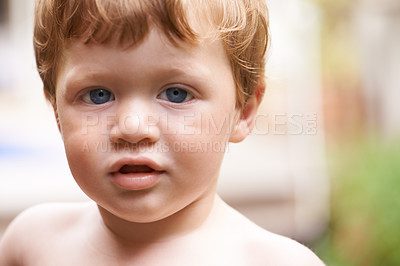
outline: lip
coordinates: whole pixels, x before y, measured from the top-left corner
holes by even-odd
[[[165,171],[155,162],[151,159],[142,157],[136,158],[124,158],[119,160],[112,164],[110,174],[112,182],[117,186],[124,189],[129,190],[142,190],[150,188],[156,185],[160,180],[162,175]],[[155,171],[149,172],[125,173],[125,174],[118,172],[125,165],[146,165]]]
[[[149,158],[144,157],[130,158],[126,157],[128,158],[123,158],[117,161],[111,165],[111,171],[109,172],[115,173],[113,172],[118,172],[122,166],[130,164],[131,165],[146,165],[155,170],[156,171],[163,171],[162,167],[154,161]]]

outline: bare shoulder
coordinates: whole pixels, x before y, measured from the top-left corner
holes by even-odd
[[[309,248],[289,238],[272,233],[260,228],[258,235],[249,235],[247,242],[249,246],[248,250],[252,250],[252,254],[257,256],[254,257],[259,262],[268,261],[267,265],[289,265],[320,266],[325,265]]]
[[[258,226],[239,213],[232,209],[229,212],[228,216],[230,223],[230,230],[237,232],[234,234],[236,239],[232,239],[232,243],[241,243],[233,248],[244,253],[243,256],[251,259],[251,265],[289,265],[320,266],[325,265],[309,248],[293,240],[283,236],[272,233]]]
[[[40,247],[42,243],[46,242],[46,245],[50,244],[55,237],[67,231],[76,224],[79,219],[81,219],[83,213],[90,207],[89,203],[53,203],[49,204],[43,204],[31,207],[19,214],[12,222],[7,229],[0,241],[0,265],[23,265],[22,261],[28,257]]]

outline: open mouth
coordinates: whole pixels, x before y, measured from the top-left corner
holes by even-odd
[[[125,164],[120,168],[118,172],[122,174],[139,173],[150,173],[155,171],[154,169],[146,165],[139,165]]]
[[[154,186],[159,182],[162,177],[163,171],[158,170],[146,164],[128,164],[123,164],[119,168],[114,168],[114,172],[111,173],[111,179],[114,184],[123,189],[128,190],[142,190],[150,188]]]

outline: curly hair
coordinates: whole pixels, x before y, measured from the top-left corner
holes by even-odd
[[[247,99],[255,93],[259,85],[264,83],[265,56],[269,42],[268,15],[268,10],[264,0],[142,0],[36,0],[35,9],[34,34],[34,48],[38,72],[43,82],[45,94],[51,103],[55,103],[55,94],[57,74],[66,42],[75,39],[83,39],[85,43],[94,42],[103,44],[116,40],[123,44],[136,45],[146,37],[152,26],[158,27],[175,44],[181,41],[196,44],[202,36],[190,22],[195,18],[202,22],[202,18],[210,24],[212,29],[208,32],[207,37],[213,36],[222,40],[227,55],[230,60],[233,76],[237,90],[236,97],[236,106],[240,109],[244,107]]]

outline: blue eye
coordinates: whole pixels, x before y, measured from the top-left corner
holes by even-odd
[[[171,87],[162,92],[159,96],[162,99],[167,100],[174,103],[181,103],[189,100],[193,98],[194,97],[185,90],[179,88],[173,87]]]
[[[115,99],[113,94],[109,91],[105,89],[97,88],[99,89],[94,89],[92,90],[88,93],[83,96],[83,100],[84,102],[97,105],[106,103]]]

